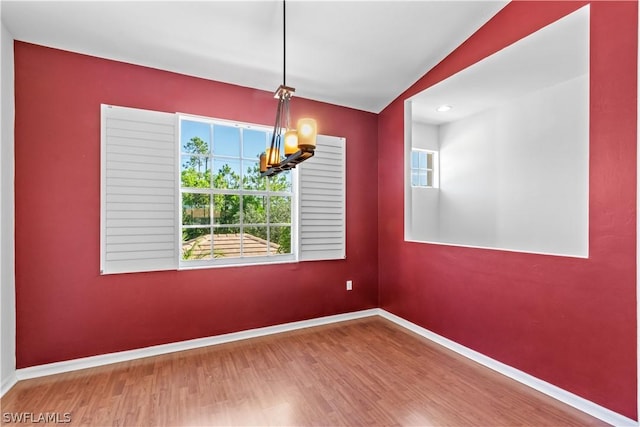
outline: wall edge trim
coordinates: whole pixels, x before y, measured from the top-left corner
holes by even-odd
[[[0,398],[4,396],[18,381],[16,373],[13,373],[6,378],[4,380],[0,386]]]
[[[322,317],[270,326],[213,336],[165,344],[118,352],[81,358],[17,369],[15,376],[18,381],[84,369],[143,358],[199,348],[280,333],[356,319],[378,315],[378,309],[370,309]]]
[[[383,309],[379,309],[379,315],[384,318],[431,341],[457,353],[469,359],[534,389],[546,395],[575,408],[583,412],[615,426],[636,427],[640,425],[638,422],[547,382],[496,360],[485,355],[446,338]]]

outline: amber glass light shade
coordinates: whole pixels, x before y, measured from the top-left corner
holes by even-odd
[[[280,162],[280,153],[279,149],[275,148],[273,148],[275,149],[267,148],[266,153],[266,159],[267,167],[272,167],[270,166],[278,165]]]
[[[260,172],[265,172],[267,169],[267,157],[266,153],[261,153],[260,156]]]
[[[286,157],[298,151],[298,136],[296,130],[288,130],[284,136],[284,153]]]
[[[317,128],[317,123],[314,119],[308,118],[302,118],[297,122],[298,144],[298,148],[314,151],[316,146]]]

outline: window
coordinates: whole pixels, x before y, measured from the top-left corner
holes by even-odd
[[[189,118],[180,118],[181,169],[180,173],[181,235],[181,258],[182,262],[203,261],[214,264],[218,259],[225,263],[232,259],[240,260],[248,258],[254,263],[257,257],[270,257],[292,254],[293,193],[291,172],[285,172],[267,179],[260,177],[259,156],[270,143],[271,131],[266,128]]]
[[[100,264],[101,274],[107,274],[263,263],[342,259],[346,257],[345,229],[346,142],[344,138],[319,135],[314,157],[290,172],[266,179],[259,176],[259,155],[270,143],[271,129],[261,126],[170,113],[101,105],[101,167]]]
[[[436,188],[438,187],[437,180],[437,152],[433,151],[413,149],[411,153],[411,185],[414,187],[431,187]]]

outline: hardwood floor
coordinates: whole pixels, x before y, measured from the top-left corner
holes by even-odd
[[[7,413],[31,413],[36,418],[43,413],[70,414],[71,425],[94,426],[272,425],[373,426],[415,425],[428,426],[566,426],[607,425],[602,422],[460,356],[379,317],[362,319],[121,363],[19,382],[0,401],[4,421]]]

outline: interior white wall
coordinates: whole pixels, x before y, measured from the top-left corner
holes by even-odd
[[[415,191],[405,184],[405,240],[571,256],[588,257],[588,204],[589,84],[589,9],[587,5],[423,91],[405,102],[405,120],[410,110],[410,120],[439,125],[440,187],[438,191],[438,230],[431,232],[418,215],[434,203],[432,194]],[[415,143],[411,126],[405,125],[405,180],[409,178],[408,153]],[[438,107],[445,104],[454,106],[447,113],[438,112]]]
[[[588,76],[584,75],[548,88],[517,98],[506,104],[451,123],[440,125],[440,175],[439,234],[431,237],[437,242],[525,251],[588,257],[588,122]]]
[[[411,233],[408,240],[421,240],[438,238],[439,234],[439,197],[440,192],[435,188],[413,187],[409,184],[408,188],[411,193],[410,204],[410,209]],[[438,126],[414,121],[412,121],[411,142],[413,148],[437,151],[439,150]]]
[[[496,246],[497,226],[496,216],[498,201],[498,176],[496,165],[498,149],[497,133],[501,131],[491,122],[495,120],[494,111],[489,111],[446,125],[440,125],[440,209],[439,213],[440,223],[440,233],[436,242],[478,246]]]
[[[1,104],[0,127],[0,281],[0,395],[4,394],[15,382],[15,355],[16,351],[15,338],[16,325],[15,312],[15,281],[14,208],[14,119],[15,115],[14,92],[14,61],[13,38],[0,19],[1,42],[0,53],[0,100]]]

